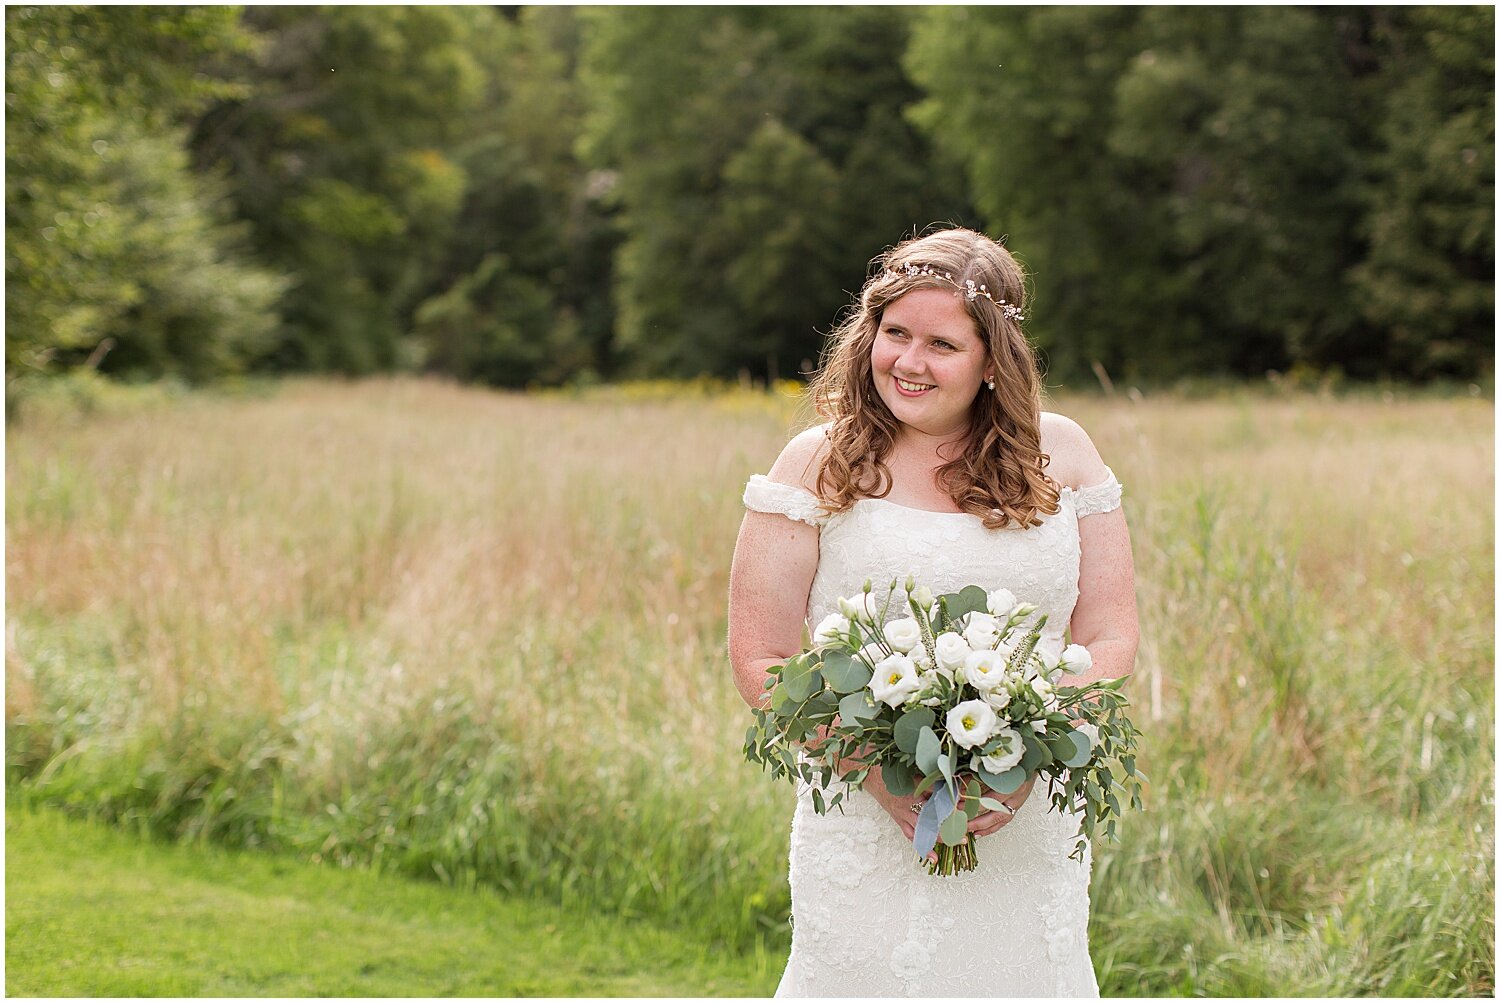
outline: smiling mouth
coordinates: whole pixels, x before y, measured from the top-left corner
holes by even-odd
[[[923,392],[934,388],[936,385],[930,385],[910,382],[896,378],[895,382],[901,389],[909,393],[914,393]]]

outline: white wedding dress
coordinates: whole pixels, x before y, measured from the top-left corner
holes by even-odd
[[[1013,997],[1098,997],[1098,989],[1088,951],[1090,857],[1068,859],[1077,842],[1077,816],[1057,813],[1041,784],[1004,828],[977,841],[978,868],[953,877],[930,876],[895,823],[871,797],[859,791],[847,798],[845,812],[815,813],[808,790],[802,788],[792,823],[790,854],[793,938],[790,958],[777,991],[777,997],[886,996]],[[809,598],[808,620],[815,625],[870,578],[882,597],[890,582],[912,575],[939,594],[970,584],[1010,590],[1049,615],[1042,643],[1058,653],[1078,595],[1080,556],[1078,519],[1119,507],[1122,488],[1111,473],[1102,484],[1062,492],[1059,511],[1031,529],[986,530],[977,516],[914,509],[879,499],[862,499],[846,512],[827,517],[810,492],[755,475],[745,489],[744,504],[752,510],[779,514],[820,527],[819,564]]]

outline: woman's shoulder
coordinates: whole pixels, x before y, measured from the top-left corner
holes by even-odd
[[[1077,489],[1098,484],[1110,476],[1110,472],[1086,431],[1074,420],[1058,413],[1043,411],[1040,415],[1040,448],[1050,458],[1046,473],[1061,486]]]
[[[800,487],[816,496],[819,467],[829,448],[828,437],[830,423],[809,428],[796,435],[788,442],[767,474],[769,481]]]

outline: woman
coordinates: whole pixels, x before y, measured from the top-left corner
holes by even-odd
[[[817,623],[868,578],[882,584],[911,575],[940,592],[969,584],[1006,589],[1049,614],[1042,644],[1060,652],[1066,630],[1092,654],[1093,667],[1081,682],[1129,673],[1138,643],[1132,562],[1119,485],[1080,426],[1040,408],[1040,380],[1032,350],[1022,333],[1024,272],[1006,250],[980,233],[952,228],[906,242],[882,254],[854,309],[839,326],[812,393],[825,423],[788,443],[766,477],[751,477],[731,577],[729,640],[736,684],[748,703],[761,701],[766,670],[802,649],[805,623]],[[817,815],[803,790],[793,820],[790,861],[794,945],[778,996],[1098,996],[1087,945],[1089,859],[1072,860],[1078,822],[1051,809],[1045,793],[1029,804],[1030,782],[968,823],[980,841],[978,869],[952,877],[930,877],[911,846],[920,799],[892,796],[875,771],[841,814]]]

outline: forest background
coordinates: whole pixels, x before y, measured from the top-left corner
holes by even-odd
[[[39,380],[86,370],[120,378],[204,382],[239,373],[420,371],[509,388],[697,375],[772,381],[806,372],[875,253],[936,221],[974,226],[1006,239],[1033,273],[1029,326],[1055,385],[1090,385],[1100,373],[1154,387],[1201,376],[1483,381],[1494,369],[1494,8],[1000,8],[8,7],[6,14],[6,349],[8,401]]]

